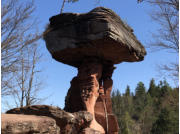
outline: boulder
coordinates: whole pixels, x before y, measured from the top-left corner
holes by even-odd
[[[83,14],[73,13],[65,13],[54,16],[50,18],[50,23],[48,27],[44,33],[44,39],[46,43],[47,48],[51,54],[54,59],[63,63],[77,67],[81,64],[82,60],[86,57],[96,57],[104,61],[109,61],[115,64],[120,63],[124,61],[129,62],[142,61],[147,53],[142,45],[136,38],[134,34],[132,29],[125,23],[121,19],[118,15],[111,10],[103,7],[98,7],[87,13]]]
[[[63,110],[57,107],[50,106],[46,105],[32,105],[34,106],[29,106],[25,107],[12,109],[6,112],[7,114],[6,113],[7,117],[6,115],[7,118],[10,113],[10,115],[14,114],[18,115],[16,114],[32,115],[36,115],[37,118],[40,118],[37,116],[44,116],[49,117],[53,120],[54,120],[57,125],[61,130],[61,134],[80,134],[82,130],[88,128],[93,118],[91,114],[85,111],[81,111],[73,113],[66,112]],[[27,115],[26,117],[28,117]]]
[[[39,134],[60,134],[60,129],[57,125],[55,120],[51,118],[43,116],[26,115],[14,114],[1,114],[1,133],[4,134]]]

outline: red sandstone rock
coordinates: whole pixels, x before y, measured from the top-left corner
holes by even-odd
[[[118,124],[116,119],[114,115],[112,115],[112,111],[111,96],[110,96],[112,88],[112,83],[113,85],[112,79],[111,79],[114,68],[113,64],[111,64],[103,65],[100,60],[90,57],[84,61],[78,69],[78,75],[72,80],[70,89],[69,90],[66,99],[65,107],[64,109],[69,112],[73,112],[78,111],[85,110],[89,112],[93,115],[94,119],[91,123],[90,128],[92,128],[103,133],[102,128],[103,126],[103,130],[108,134],[109,132],[114,133],[118,132]],[[99,96],[99,91],[100,89],[102,93]],[[78,103],[83,104],[81,108]],[[114,128],[109,124],[114,124]]]
[[[53,119],[48,117],[42,116],[26,115],[8,114],[1,114],[1,133],[4,134],[33,134],[37,133],[42,134],[60,134],[60,128],[56,125],[56,121]]]
[[[80,134],[103,134],[100,132],[90,128],[87,128],[83,130]]]
[[[36,123],[36,122],[33,122],[36,118],[35,117],[37,117],[37,121],[41,116],[47,116],[47,118],[53,120],[55,123],[54,123],[56,125],[57,124],[57,126],[61,129],[61,134],[78,134],[81,133],[81,130],[82,130],[89,127],[90,126],[90,124],[93,119],[92,115],[89,113],[85,111],[79,111],[79,112],[75,112],[75,113],[69,113],[64,111],[57,107],[47,106],[47,105],[34,105],[34,106],[23,107],[23,108],[15,108],[15,109],[11,109],[11,110],[7,111],[8,114],[6,114],[6,116],[4,117],[4,120],[8,120],[9,118],[8,118],[8,115],[10,115],[10,117],[13,116],[13,115],[10,114],[16,114],[14,116],[17,115],[16,117],[23,117],[23,116],[20,115],[17,115],[17,114],[25,114],[25,115],[30,115],[30,116],[24,116],[24,117],[26,117],[26,118],[31,118],[31,117],[34,117],[34,118],[32,118],[32,120],[30,120],[31,121],[31,125],[32,123]],[[14,124],[18,123],[18,121],[15,120],[14,122]],[[25,122],[26,123],[26,120],[22,120],[22,123],[24,123]],[[24,131],[29,131],[29,129],[26,129]],[[36,115],[36,116],[31,116],[31,115]],[[46,126],[46,129],[48,126]],[[44,117],[45,119],[47,119]],[[22,118],[19,118],[22,119]]]
[[[106,133],[105,132],[103,128],[95,119],[95,114],[94,109],[96,102],[97,99],[99,95],[98,89],[99,91],[99,81],[102,75],[102,64],[95,58],[89,58],[84,61],[83,62],[78,69],[78,76],[77,74],[78,83],[76,83],[78,86],[80,95],[78,100],[81,100],[81,104],[82,102],[84,107],[83,109],[79,109],[79,111],[84,110],[84,109],[91,113],[93,115],[93,119],[90,125],[90,129],[91,128],[98,131],[102,133]],[[73,93],[70,91],[70,93],[69,95],[68,93],[68,98],[66,98],[66,104],[70,104],[69,105],[65,105],[65,110],[68,110],[67,106],[68,107],[72,107],[71,106],[72,103],[76,103],[76,98],[77,96],[74,97],[74,94],[70,94]],[[72,111],[67,111],[72,113],[73,109],[73,108],[68,109]],[[72,90],[74,88],[72,87],[69,89]],[[70,99],[71,97],[71,101]]]
[[[103,82],[102,87],[104,90],[104,94],[101,94],[97,100],[95,107],[95,117],[97,121],[98,122],[102,125],[107,134],[113,134],[118,133],[119,127],[118,128],[118,123],[116,118],[112,113],[112,106],[111,97],[111,93],[113,82],[111,78],[112,76],[113,71],[115,68],[112,64],[108,64],[103,66],[102,81]]]
[[[71,82],[71,86],[66,97],[65,104],[65,111],[72,112],[77,112],[83,110],[90,112],[93,116],[93,120],[90,124],[90,129],[84,129],[84,133],[90,133],[91,129],[97,130],[102,133],[111,134],[117,134],[119,129],[117,121],[115,117],[112,113],[112,105],[110,96],[113,82],[111,78],[114,68],[113,64],[118,64],[124,61],[129,62],[142,61],[146,53],[145,49],[137,39],[133,33],[133,30],[125,23],[121,20],[119,16],[115,14],[112,10],[103,7],[99,7],[94,9],[88,13],[84,14],[68,13],[61,14],[50,18],[50,24],[44,33],[44,39],[46,43],[47,48],[55,60],[62,62],[66,64],[71,65],[78,68],[78,75]]]

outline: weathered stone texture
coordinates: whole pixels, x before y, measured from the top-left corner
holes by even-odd
[[[95,133],[98,131],[104,134],[117,134],[119,129],[117,120],[112,111],[111,93],[113,82],[112,78],[113,70],[115,69],[114,64],[118,64],[122,62],[131,62],[142,61],[147,53],[142,45],[136,38],[134,34],[132,29],[125,23],[121,20],[119,16],[111,10],[103,7],[98,7],[87,13],[83,14],[73,13],[65,13],[54,16],[50,18],[50,23],[43,36],[46,43],[47,48],[51,54],[54,59],[61,62],[78,68],[78,74],[71,82],[71,86],[66,97],[64,111],[70,112],[87,111],[92,114],[92,120],[89,125],[90,126],[83,129],[83,133]]]
[[[83,130],[81,134],[103,134],[101,133],[100,132],[95,130],[91,128],[87,128]]]
[[[4,134],[60,134],[60,128],[56,125],[56,121],[54,119],[47,117],[42,116],[26,115],[8,114],[1,114],[1,133]]]
[[[111,93],[113,81],[111,79],[113,71],[115,68],[112,63],[104,64],[97,58],[92,57],[88,57],[83,61],[81,65],[78,69],[78,75],[74,78],[73,79],[71,83],[71,86],[66,97],[65,106],[64,110],[70,112],[75,112],[83,110],[85,110],[89,112],[93,115],[94,119],[91,123],[90,127],[103,133],[110,134],[114,134],[119,131],[118,123],[115,116],[112,113]],[[99,127],[100,124],[103,128],[104,132],[102,130],[100,126]]]
[[[98,122],[102,125],[107,134],[114,134],[118,133],[119,127],[118,128],[118,123],[116,118],[112,111],[111,93],[113,82],[113,80],[111,79],[113,72],[115,68],[114,65],[109,63],[109,64],[104,65],[103,68],[102,76],[101,81],[102,83],[100,89],[103,91],[98,98],[96,102],[95,109],[95,117],[97,121]]]
[[[65,108],[64,109],[69,112],[76,112],[73,110],[82,111],[80,110],[85,110],[89,112],[93,115],[93,119],[90,125],[90,128],[92,128],[96,130],[102,132],[100,133],[105,133],[104,129],[95,119],[95,113],[94,109],[96,102],[97,99],[99,95],[99,80],[101,79],[102,73],[102,65],[97,58],[86,58],[88,59],[84,60],[78,69],[78,75],[72,80],[76,80],[76,84],[75,85],[71,85],[71,87],[66,98]],[[79,107],[79,102],[82,106],[83,107]],[[78,93],[73,94],[76,90]],[[76,96],[75,95],[75,94],[80,94]],[[81,109],[76,109],[79,108]]]
[[[88,127],[89,127],[90,123],[93,119],[93,116],[89,113],[85,111],[81,111],[73,113],[69,113],[64,111],[57,107],[50,106],[44,105],[33,105],[35,106],[31,106],[20,108],[10,109],[12,110],[7,111],[7,115],[10,114],[21,114],[30,115],[45,116],[50,117],[55,120],[55,121],[57,125],[61,130],[61,134],[80,134],[82,130]]]
[[[46,45],[51,54],[52,54],[53,58],[59,61],[76,67],[80,64],[84,57],[88,56],[92,56],[97,57],[101,59],[110,61],[114,64],[120,63],[124,61],[131,62],[144,60],[143,59],[146,54],[146,51],[139,41],[138,41],[133,33],[133,30],[125,23],[121,20],[119,16],[115,14],[112,10],[103,7],[99,7],[94,9],[88,13],[84,14],[72,13],[65,13],[54,16],[50,19],[50,24],[48,28],[44,33],[44,38],[46,42]]]

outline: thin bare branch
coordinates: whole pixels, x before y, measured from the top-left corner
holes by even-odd
[[[157,32],[152,35],[154,41],[149,44],[148,48],[151,48],[151,50],[166,50],[166,51],[171,53],[173,52],[177,54],[178,57],[179,49],[179,0],[142,0],[146,2],[147,2],[152,5],[153,5],[155,10],[151,12],[153,13],[151,15],[152,20],[153,20],[159,24],[159,28]],[[169,73],[168,76],[174,77],[172,78],[174,79],[179,79],[179,70],[176,68],[180,66],[179,65],[178,63],[169,63],[171,64],[162,65],[159,67],[159,71],[165,71]]]
[[[42,99],[39,97],[38,92],[42,89],[39,83],[41,83],[40,79],[37,79],[38,73],[41,71],[37,70],[38,64],[41,57],[39,50],[38,51],[39,46],[37,41],[42,37],[42,34],[38,32],[38,29],[36,29],[37,22],[36,18],[32,18],[32,14],[35,9],[33,1],[8,0],[2,2],[1,18],[2,22],[1,29],[2,33],[1,48],[1,69],[2,73],[1,78],[2,81],[1,88],[2,97],[5,98],[7,95],[12,97],[16,106],[18,107],[22,107],[26,105],[31,105],[38,102]]]

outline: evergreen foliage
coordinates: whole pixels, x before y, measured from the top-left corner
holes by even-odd
[[[177,88],[173,88],[168,84],[166,80],[162,81],[160,81],[158,85],[155,84],[155,80],[153,78],[150,82],[149,87],[147,91],[142,81],[138,83],[136,88],[135,89],[135,93],[130,92],[130,88],[128,85],[127,87],[124,94],[121,94],[119,90],[114,90],[112,93],[112,102],[113,110],[117,117],[120,129],[118,134],[178,134],[179,132],[179,89]]]
[[[157,95],[158,90],[157,92],[158,89],[156,88],[155,81],[154,79],[151,79],[148,92],[151,96],[152,97],[158,96]]]
[[[130,96],[130,86],[128,84],[127,86],[125,95],[128,96]]]

